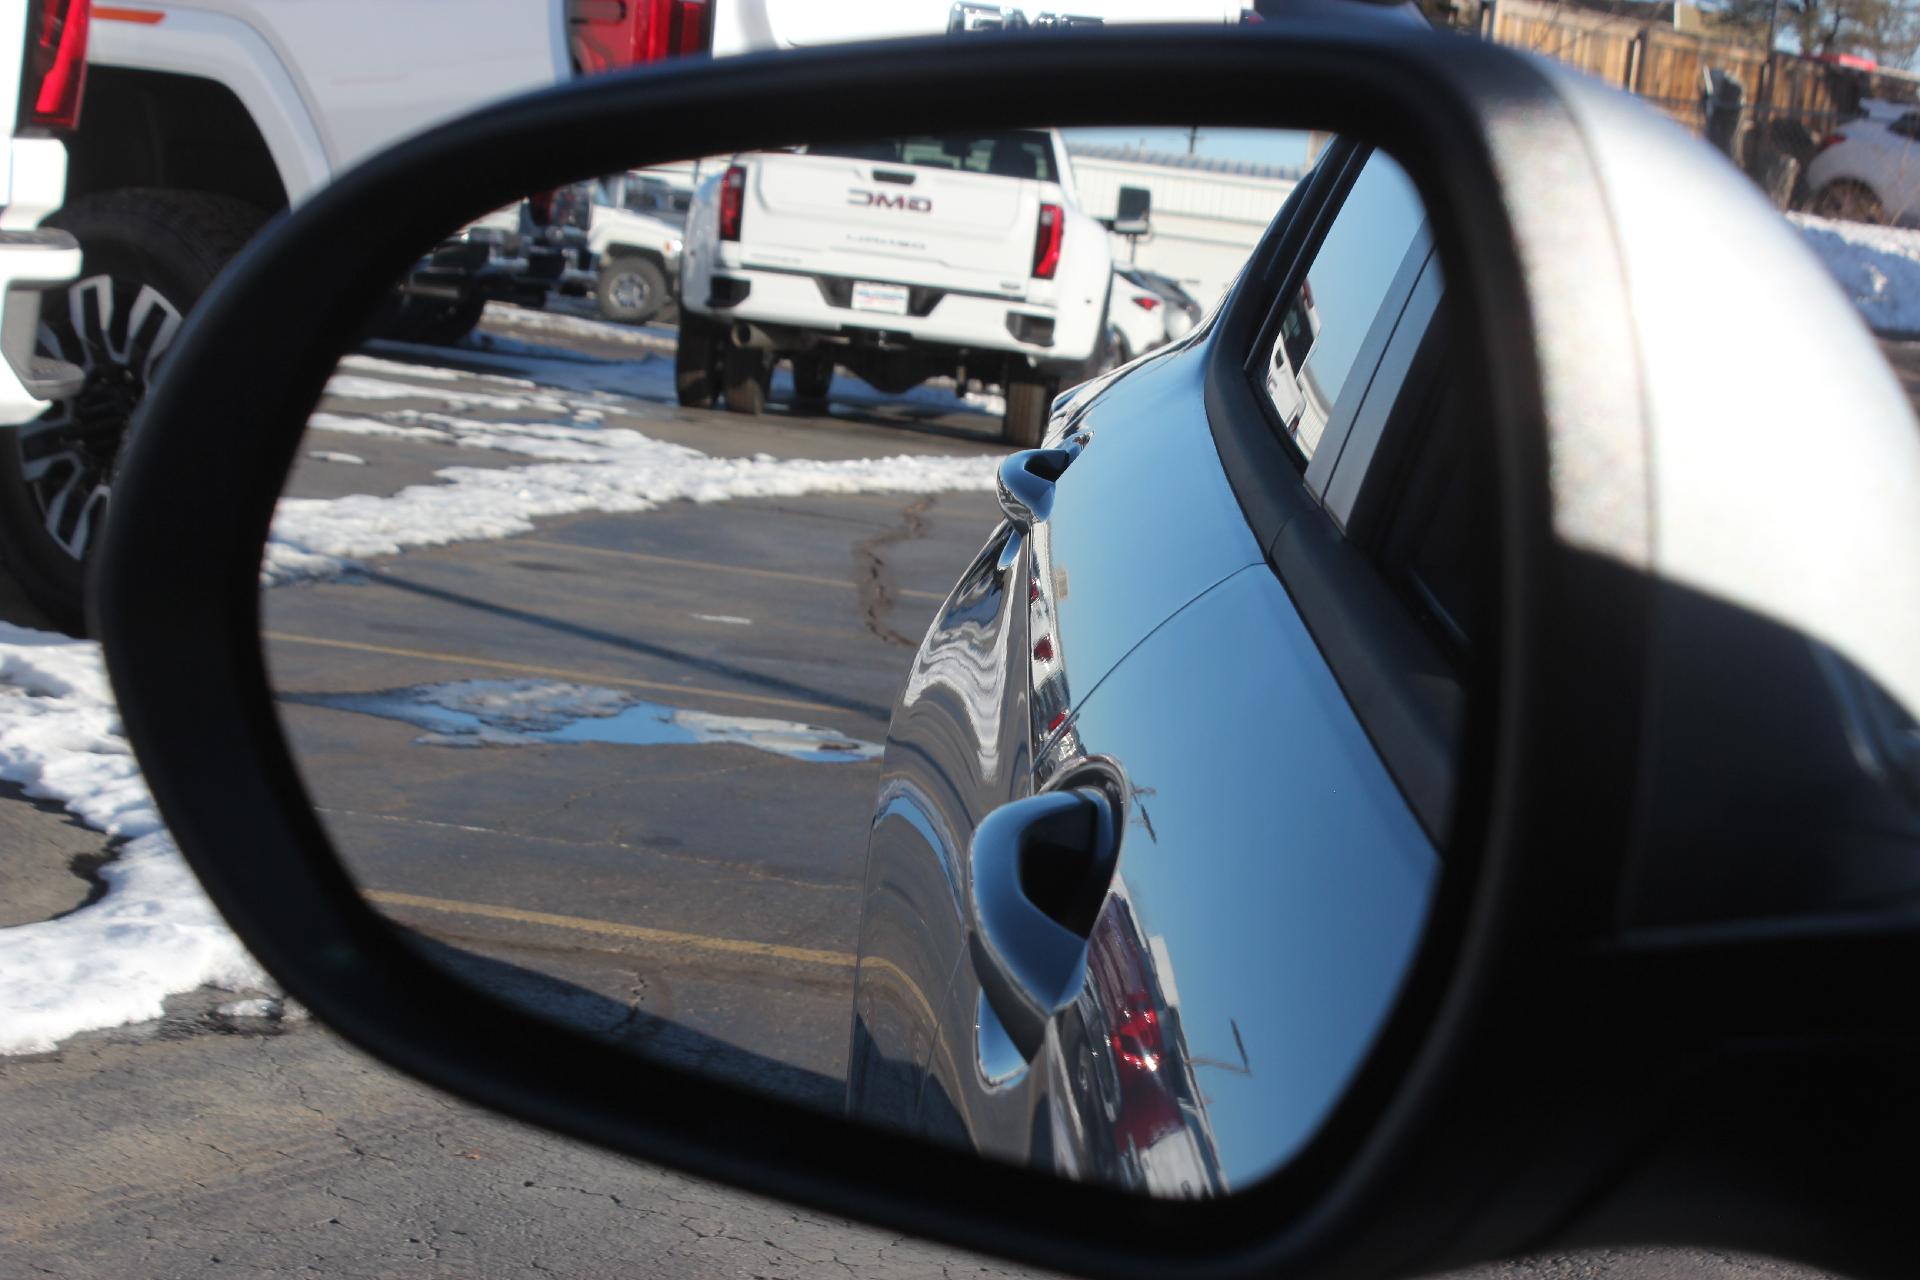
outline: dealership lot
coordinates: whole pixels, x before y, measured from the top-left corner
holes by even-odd
[[[286,559],[264,602],[268,660],[305,778],[367,896],[458,973],[560,1020],[661,1056],[829,1106],[839,1096],[864,823],[879,770],[870,756],[918,635],[997,517],[991,494],[956,471],[907,492],[720,493],[623,512],[586,508],[534,519],[532,529],[424,545],[410,506],[369,506]],[[1005,1275],[994,1264],[735,1194],[528,1130],[400,1080],[287,1007],[204,990],[173,997],[162,1021],[83,1034],[51,1053],[0,1059],[0,1101],[14,1140],[0,1177],[0,1252],[25,1273],[198,1276],[219,1265],[237,1274],[519,1276],[546,1269],[564,1275]],[[350,367],[324,408],[338,425],[310,433],[288,493],[320,504],[450,485],[449,466],[490,503],[498,476],[550,501],[559,483],[609,480],[597,500],[624,502],[662,482],[639,444],[602,458],[594,432],[632,431],[686,451],[671,466],[760,465],[745,488],[805,488],[784,463],[838,464],[905,454],[991,469],[993,415],[940,394],[889,402],[868,393],[824,418],[778,412],[753,420],[670,405],[659,342],[501,321],[465,353],[381,346]],[[1638,1250],[1540,1261],[1480,1275],[1805,1276],[1777,1263]],[[16,873],[52,913],[84,901],[91,862],[78,850]],[[55,809],[0,799],[22,842],[88,843]],[[692,711],[709,737],[689,742],[598,731],[637,712],[656,727]],[[481,682],[549,700],[504,718],[449,695]],[[380,522],[398,553],[347,557],[340,549]],[[482,505],[450,508],[442,531],[485,514]]]

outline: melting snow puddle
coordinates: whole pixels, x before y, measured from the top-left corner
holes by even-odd
[[[284,701],[393,719],[424,731],[415,744],[449,747],[518,746],[564,743],[597,743],[635,746],[728,744],[745,746],[807,763],[844,763],[878,759],[880,745],[850,738],[830,729],[793,722],[707,713],[653,703],[613,689],[561,682],[468,680],[367,693],[283,694]]]

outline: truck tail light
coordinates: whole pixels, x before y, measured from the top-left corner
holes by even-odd
[[[1031,275],[1038,279],[1053,279],[1058,266],[1064,229],[1064,218],[1061,206],[1044,202],[1040,207]]]
[[[1150,295],[1135,295],[1132,300],[1135,305],[1144,311],[1151,312],[1159,306],[1161,301],[1158,297]]]
[[[718,217],[719,239],[737,242],[740,238],[743,216],[746,172],[743,166],[736,164],[729,167],[721,183],[718,202]]]
[[[657,62],[673,57],[706,53],[711,47],[711,0],[569,0],[568,11],[575,61],[581,72],[594,73]]]
[[[1847,140],[1847,135],[1843,132],[1833,132],[1821,139],[1816,148],[1815,155],[1829,148]]]
[[[36,0],[29,8],[26,48],[22,68],[21,96],[17,118],[21,126],[70,132],[77,127],[84,87],[90,8],[89,0]]]

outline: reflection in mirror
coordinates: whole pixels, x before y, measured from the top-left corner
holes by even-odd
[[[265,644],[284,729],[322,821],[368,900],[438,965],[506,1001],[649,1058],[1013,1159],[1159,1194],[1198,1196],[1246,1185],[1282,1164],[1322,1122],[1383,1022],[1418,938],[1437,862],[1421,755],[1386,748],[1261,557],[1221,475],[1197,392],[1213,308],[1304,174],[1307,135],[1202,129],[1034,130],[881,139],[726,156],[590,177],[481,216],[424,250],[327,385],[288,479],[263,567]],[[1427,252],[1417,207],[1375,210],[1315,268],[1308,318],[1336,316],[1344,379],[1319,382],[1313,446],[1280,414],[1303,454],[1345,456],[1316,494],[1399,613],[1395,653],[1421,642],[1429,701],[1464,644],[1437,583],[1470,542],[1448,475],[1411,469],[1399,404],[1438,394],[1414,315]],[[1278,297],[1257,299],[1244,400],[1255,420],[1280,408],[1272,371],[1314,341]],[[1133,361],[1099,407],[1053,397]],[[1008,473],[1028,503],[995,497],[1003,457],[1047,443]],[[1339,142],[1317,164],[1359,164]]]

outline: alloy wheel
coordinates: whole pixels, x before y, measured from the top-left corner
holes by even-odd
[[[173,341],[182,321],[182,312],[149,283],[108,275],[94,275],[67,289],[65,314],[43,315],[39,331],[42,352],[77,365],[87,374],[81,389],[17,431],[23,474],[49,536],[72,558],[83,561],[103,521],[131,413],[145,395],[159,361]]]

